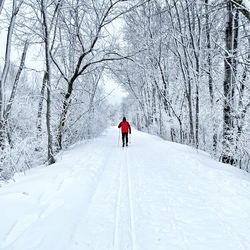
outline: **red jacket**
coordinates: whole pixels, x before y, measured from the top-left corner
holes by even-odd
[[[131,133],[131,129],[130,124],[126,121],[122,121],[118,126],[118,128],[121,128],[122,133],[129,133],[127,132]]]

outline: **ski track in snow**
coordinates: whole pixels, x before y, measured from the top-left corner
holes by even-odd
[[[129,157],[130,156],[126,155],[126,162],[127,174],[127,178],[128,184],[127,182],[128,192],[129,200],[130,218],[131,235],[132,239],[132,249],[134,250],[138,249],[136,247],[136,235],[135,222],[134,209],[134,205],[132,191],[131,177],[130,166],[130,162],[128,165],[127,160]]]
[[[122,180],[121,182],[122,175],[122,171],[123,169],[121,164],[120,163],[119,180],[119,188],[117,194],[116,210],[115,215],[115,221],[114,238],[113,245],[115,250],[119,249],[119,230],[120,216],[120,208],[121,200]]]
[[[133,144],[126,148],[117,147],[118,128],[112,127],[106,131],[104,135],[85,144],[77,144],[58,156],[58,162],[52,166],[33,169],[24,176],[17,176],[15,183],[4,185],[0,190],[0,249],[5,250],[218,250],[250,250],[250,196],[250,178],[248,174],[232,167],[215,162],[204,153],[186,146],[164,141],[157,137],[133,130]]]

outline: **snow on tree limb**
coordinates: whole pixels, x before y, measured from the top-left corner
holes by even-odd
[[[231,0],[231,1],[234,5],[238,7],[242,14],[250,21],[250,6],[249,2],[245,0],[246,1],[240,0]]]

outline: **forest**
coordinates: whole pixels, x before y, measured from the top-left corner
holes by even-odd
[[[165,140],[188,145],[207,152],[215,159],[249,172],[250,150],[250,0],[0,0],[0,32],[1,36],[0,63],[0,180],[8,180],[17,172],[24,172],[33,167],[43,164],[48,166],[56,162],[56,155],[78,141],[88,140],[101,134],[105,128],[116,124],[125,115],[136,129],[160,136]],[[119,107],[110,103],[102,84],[109,79],[118,83],[128,94]]]

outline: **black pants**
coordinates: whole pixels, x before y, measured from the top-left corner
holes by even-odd
[[[125,142],[127,146],[128,144],[128,133],[122,133],[122,142],[124,147],[125,144]]]

